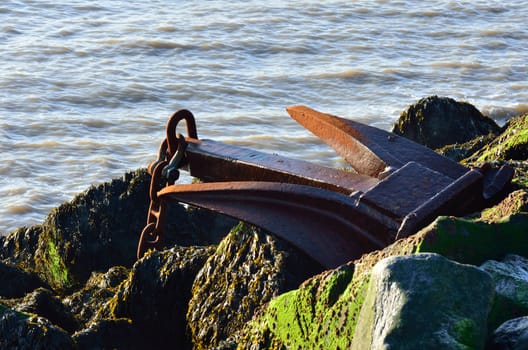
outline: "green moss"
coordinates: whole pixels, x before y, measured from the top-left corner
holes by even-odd
[[[51,277],[53,285],[60,286],[66,288],[70,286],[71,282],[68,271],[58,253],[54,242],[50,240],[47,246],[47,253],[49,266],[49,270]]]
[[[468,319],[462,319],[456,322],[455,322],[450,331],[452,337],[459,343],[465,346],[469,349],[473,348],[475,344],[479,344],[481,340],[476,338],[479,333],[477,329],[478,328],[472,320]]]
[[[488,223],[452,217],[440,217],[426,229],[430,233],[424,236],[423,241],[419,242],[416,248],[415,253],[428,252],[434,252],[445,256],[450,259],[463,263],[478,265],[489,259],[500,260],[508,253],[528,256],[528,214],[521,213],[510,215],[495,223]]]

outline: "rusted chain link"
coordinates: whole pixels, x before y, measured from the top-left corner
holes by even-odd
[[[181,120],[185,120],[187,125],[187,131],[188,137],[197,138],[196,124],[192,113],[186,110],[181,110],[176,112],[170,117],[166,127],[166,137],[162,142],[159,148],[157,160],[150,163],[148,167],[148,171],[151,176],[151,181],[149,194],[150,198],[150,203],[148,212],[146,225],[141,233],[138,245],[137,254],[139,260],[146,252],[149,248],[158,249],[161,247],[164,235],[163,231],[166,213],[166,203],[158,197],[158,192],[165,187],[173,184],[179,177],[179,172],[178,168],[185,156],[185,152],[187,147],[187,143],[184,136],[177,133],[177,126]]]

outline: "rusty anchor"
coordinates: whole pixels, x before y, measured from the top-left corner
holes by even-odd
[[[157,160],[148,167],[152,178],[150,194],[151,200],[146,226],[140,237],[137,254],[140,259],[149,248],[161,248],[165,206],[168,201],[178,201],[228,215],[263,228],[292,243],[326,268],[334,268],[371,251],[385,247],[397,239],[414,233],[441,215],[463,215],[484,207],[506,195],[514,170],[507,166],[493,168],[487,164],[477,169],[469,169],[444,157],[421,145],[389,132],[343,118],[319,112],[304,106],[291,106],[286,109],[290,116],[329,145],[352,166],[355,171],[335,169],[299,160],[205,139],[198,139],[194,115],[185,109],[174,113],[167,125],[167,135],[160,147]],[[179,169],[183,169],[205,182],[192,184],[174,184],[179,175]],[[187,137],[177,133],[177,124],[184,119],[187,124]]]

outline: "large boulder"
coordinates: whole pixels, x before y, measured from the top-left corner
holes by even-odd
[[[453,262],[437,254],[418,254],[414,255],[388,258],[378,263],[372,270],[370,284],[362,308],[352,344],[352,349],[460,349],[464,348],[482,349],[485,343],[487,326],[486,321],[492,303],[494,292],[493,281],[489,275],[476,267]]]
[[[124,318],[130,319],[136,333],[141,334],[143,341],[153,348],[162,348],[169,344],[178,344],[181,349],[190,348],[190,343],[186,333],[186,322],[185,317],[191,295],[191,289],[196,276],[209,256],[213,253],[215,247],[175,247],[164,251],[151,251],[134,265],[128,279],[120,285],[116,294],[108,303],[106,317],[115,319]]]
[[[480,268],[490,274],[494,281],[496,294],[494,305],[489,321],[491,329],[494,329],[505,321],[522,316],[528,315],[528,293],[525,292],[528,290],[528,259],[517,255],[507,255],[502,261],[490,260],[481,265]]]
[[[399,240],[382,250],[366,254],[348,266],[316,276],[304,283],[297,289],[279,296],[272,300],[245,328],[238,342],[240,348],[255,349],[265,349],[271,346],[285,346],[295,348],[349,348],[359,319],[359,314],[367,293],[372,269],[379,261],[389,257],[428,252],[440,254],[459,263],[479,265],[490,259],[501,260],[510,252],[528,257],[528,213],[518,213],[506,216],[496,222],[484,222],[477,219],[467,219],[451,217],[441,217],[416,234]],[[331,294],[330,303],[326,303],[326,299],[317,296]]]
[[[122,178],[92,188],[52,211],[45,221],[35,254],[35,269],[55,290],[69,290],[84,283],[93,271],[104,271],[115,265],[131,266],[134,262],[138,236],[144,226],[148,205],[148,192],[150,177],[144,169],[127,174]]]
[[[500,127],[491,119],[482,115],[473,105],[465,102],[458,102],[450,98],[433,96],[419,100],[416,104],[409,106],[407,110],[402,113],[399,119],[393,127],[392,132],[434,149],[447,145],[466,142],[483,135],[496,134],[500,133]]]
[[[223,240],[198,274],[192,288],[192,294],[187,315],[187,319],[195,349],[209,349],[217,346],[227,339],[234,336],[251,319],[258,308],[280,294],[298,287],[307,278],[322,271],[322,267],[307,256],[285,242],[253,226],[241,223],[231,231],[227,237]]]

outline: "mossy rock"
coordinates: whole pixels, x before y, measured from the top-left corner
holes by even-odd
[[[260,229],[242,222],[232,230],[223,240],[198,274],[192,288],[192,294],[187,315],[187,319],[195,349],[210,349],[218,346],[236,335],[253,316],[255,311],[274,297],[293,289],[309,277],[322,271],[322,267],[307,256],[286,242]]]
[[[382,250],[364,255],[351,266],[340,268],[332,272],[326,272],[306,282],[298,289],[279,296],[271,301],[268,306],[244,329],[238,345],[242,348],[252,348],[265,349],[269,346],[273,348],[314,348],[335,349],[349,348],[370,279],[370,271],[377,262],[387,257],[427,252],[440,254],[459,263],[478,265],[489,259],[501,259],[510,253],[528,256],[528,214],[520,213],[507,216],[496,222],[488,223],[474,219],[467,219],[452,217],[441,217],[415,235],[400,240]],[[326,288],[331,286],[334,301],[332,305],[319,305],[320,300],[313,296],[325,294],[323,290],[319,290],[319,286]],[[336,289],[331,282],[333,274],[343,274],[343,283]],[[350,280],[350,274],[353,269],[353,275]]]
[[[524,160],[528,159],[528,114],[523,115],[511,118],[503,128],[502,133],[493,141],[466,159],[461,162],[464,164],[475,164],[490,161]]]
[[[528,189],[520,189],[511,193],[497,205],[491,208],[484,209],[480,214],[480,220],[488,222],[497,222],[503,219],[509,215],[520,213],[528,213]]]
[[[476,152],[496,139],[496,135],[490,132],[490,134],[479,136],[471,140],[464,143],[460,143],[450,144],[437,149],[434,151],[456,162],[459,162],[474,154]]]
[[[405,137],[433,149],[439,148],[448,145],[467,142],[479,136],[491,134],[498,134],[501,128],[491,119],[483,115],[472,105],[466,102],[458,102],[450,98],[434,96],[430,96],[419,100],[416,104],[409,106],[407,110],[403,112],[398,120],[393,127],[392,132]]]
[[[45,221],[35,254],[35,269],[55,290],[69,290],[84,283],[93,271],[104,271],[115,265],[131,266],[135,260],[135,254],[139,233],[143,228],[148,207],[148,192],[150,177],[144,169],[125,174],[122,179],[115,179],[110,182],[92,188],[52,211]]]

